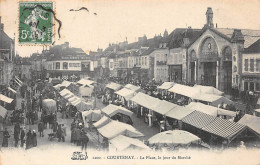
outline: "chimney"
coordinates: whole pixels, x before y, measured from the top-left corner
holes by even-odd
[[[138,37],[138,42],[141,43],[142,43],[143,39],[143,37]]]
[[[244,37],[241,31],[241,29],[234,29],[234,31],[232,35],[231,40],[233,42],[244,42]]]
[[[65,42],[65,44],[64,42],[65,48],[69,48],[69,42]]]

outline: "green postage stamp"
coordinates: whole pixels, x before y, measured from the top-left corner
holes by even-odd
[[[19,2],[19,43],[22,44],[31,44],[48,45],[52,44],[53,32],[53,2],[43,2],[34,1],[30,2]]]

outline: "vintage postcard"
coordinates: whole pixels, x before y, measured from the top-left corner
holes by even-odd
[[[260,165],[260,18],[260,0],[163,0],[0,0],[0,165],[159,165]]]

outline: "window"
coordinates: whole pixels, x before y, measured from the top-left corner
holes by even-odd
[[[144,65],[144,57],[142,57],[142,65]]]
[[[63,69],[68,69],[68,63],[67,62],[63,62]]]
[[[60,69],[60,63],[58,62],[56,62],[56,69]]]
[[[260,72],[260,59],[257,59],[256,62],[256,71],[259,72]]]
[[[248,59],[245,59],[244,70],[244,71],[248,71]]]
[[[256,90],[254,91],[260,91],[260,83],[255,83],[255,88]]]
[[[254,72],[254,59],[250,59],[250,72]]]
[[[254,82],[250,82],[250,91],[254,91]]]
[[[244,82],[244,91],[247,91],[248,89],[248,82]]]
[[[145,57],[145,67],[147,64],[147,57]]]

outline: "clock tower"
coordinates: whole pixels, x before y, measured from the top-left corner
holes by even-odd
[[[206,14],[206,25],[205,26],[210,28],[214,28],[213,19],[213,12],[211,7],[208,7]]]

